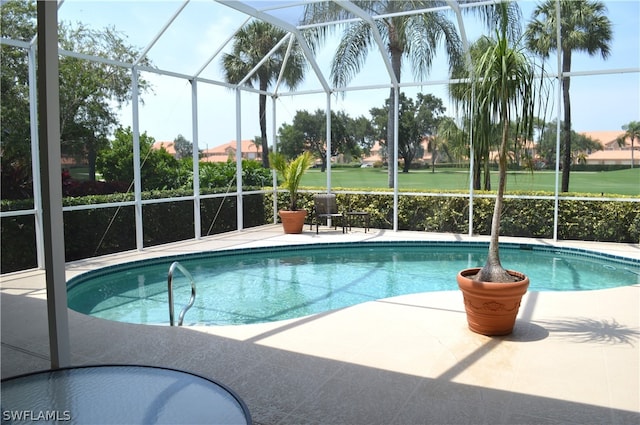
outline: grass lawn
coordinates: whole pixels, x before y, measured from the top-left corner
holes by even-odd
[[[572,171],[570,177],[570,192],[589,193],[612,195],[640,195],[640,168],[602,172],[582,172]],[[468,171],[459,169],[436,169],[435,174],[430,170],[412,170],[408,173],[400,173],[398,177],[400,190],[469,190],[469,176]],[[382,189],[387,187],[387,170],[374,168],[332,168],[331,185],[335,188],[372,189]],[[545,191],[553,193],[555,186],[555,173],[551,171],[536,171],[532,173],[527,171],[510,172],[507,181],[507,191]],[[301,185],[309,187],[326,187],[327,176],[318,169],[311,169],[303,177]],[[497,184],[498,178],[497,172],[491,176],[494,189]]]

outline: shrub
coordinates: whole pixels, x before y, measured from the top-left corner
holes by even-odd
[[[640,238],[640,205],[634,202],[585,200],[560,200],[558,239],[563,240],[576,240],[630,243],[637,243]],[[400,193],[398,207],[398,228],[402,230],[459,233],[468,233],[468,196],[404,196]],[[524,196],[545,196],[550,194],[541,192],[529,193],[515,193],[516,197],[508,197],[505,201],[501,225],[501,235],[522,237],[545,238],[553,238],[554,199],[523,199]],[[371,219],[371,228],[391,229],[393,225],[393,193],[383,194],[351,194],[337,193],[337,201],[341,210],[369,211]],[[473,234],[489,235],[493,210],[493,198],[486,197],[486,192],[479,192],[478,197],[474,197]],[[272,217],[272,195],[268,193],[265,197],[266,216]],[[310,211],[313,205],[311,193],[303,193],[307,202],[300,204]],[[284,193],[278,193],[278,205],[284,205]],[[336,193],[343,189],[335,188]]]
[[[199,164],[200,170],[200,188],[221,188],[234,187],[237,185],[235,181],[236,177],[236,163],[231,161],[219,163],[212,163],[202,162]],[[242,178],[244,187],[262,187],[271,182],[271,171],[262,167],[261,162],[250,160],[244,160],[242,163]],[[192,181],[188,184],[192,187]]]
[[[560,200],[558,238],[562,240],[576,240],[638,243],[640,236],[640,204],[632,202],[587,200]],[[133,206],[83,210],[64,212],[65,254],[67,261],[135,249],[135,219]],[[406,196],[401,193],[399,199],[399,230],[459,233],[468,233],[469,200],[462,192],[460,196]],[[193,202],[189,200],[177,200],[151,205],[143,205],[144,247],[193,238]],[[527,199],[517,196],[506,198],[501,229],[501,235],[540,238],[553,238],[554,201],[546,199]],[[33,215],[2,218],[1,239],[2,246],[1,269],[3,273],[36,267],[35,225]],[[370,212],[371,228],[391,229],[393,225],[393,194],[389,192],[380,194],[357,194],[337,193],[338,206],[342,211],[353,210]],[[237,228],[236,195],[201,199],[201,232],[203,236],[229,231]],[[245,195],[243,199],[244,219],[243,227],[248,228],[272,222],[273,212],[273,191],[265,194]],[[494,200],[480,194],[474,200],[473,233],[488,235]],[[65,198],[64,205],[86,205],[133,200],[133,193]],[[143,199],[178,198],[192,195],[189,190],[143,192]],[[33,209],[33,200],[2,201],[2,211]],[[313,194],[323,190],[319,188],[299,193],[298,205],[310,211],[313,206]],[[278,192],[278,209],[288,204],[288,193]],[[202,190],[203,195],[218,193],[222,190]],[[545,195],[542,193],[529,193],[526,195]]]
[[[65,261],[70,261],[118,252],[136,249],[135,211],[133,206],[123,206],[94,209],[84,209],[64,212]],[[194,238],[194,217],[192,200],[179,200],[143,206],[143,226],[144,246],[150,246]],[[2,245],[1,272],[5,273],[37,267],[37,259],[35,237],[35,224],[33,215],[12,217],[3,217],[1,223],[1,241]],[[201,199],[201,227],[203,235],[220,233],[236,229],[237,218],[236,207],[237,197],[233,195],[224,197]],[[258,194],[244,195],[243,202],[245,218],[244,227],[252,227],[266,223],[263,195]],[[135,198],[132,193],[124,194],[114,194],[64,198],[63,206],[88,205],[131,201]],[[143,192],[143,200],[163,198],[176,198],[192,195],[192,191],[182,190]],[[2,201],[2,211],[28,209],[33,208],[33,200]],[[213,190],[202,190],[203,195],[217,192]]]

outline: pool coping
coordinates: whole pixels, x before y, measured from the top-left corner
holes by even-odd
[[[148,247],[141,251],[128,251],[97,257],[68,262],[66,266],[67,273],[67,285],[72,284],[76,276],[97,269],[109,269],[111,261],[119,261],[114,267],[119,267],[125,263],[134,265],[139,262],[146,262],[161,258],[179,260],[184,258],[215,253],[225,256],[226,251],[233,250],[240,254],[244,252],[255,252],[254,249],[267,249],[271,251],[290,250],[297,245],[311,245],[319,250],[324,246],[338,244],[400,244],[457,245],[488,248],[489,236],[470,236],[457,234],[401,231],[396,232],[374,229],[368,233],[354,232],[340,236],[339,232],[326,232],[316,235],[312,232],[304,232],[300,235],[284,235],[279,225],[266,225],[239,231],[220,234],[196,240],[183,241],[157,246]],[[500,246],[508,249],[515,248],[545,251],[564,250],[568,253],[574,253],[587,256],[600,256],[615,261],[629,263],[634,266],[640,265],[640,245],[603,242],[579,241],[558,241],[534,238],[522,238],[501,236]],[[228,239],[240,239],[265,230],[274,236],[258,241],[243,241],[243,243],[219,246],[216,242]],[[327,237],[331,238],[330,242],[322,239]]]
[[[67,280],[67,290],[82,289],[81,286],[94,279],[98,279],[115,273],[122,278],[122,273],[136,272],[139,267],[166,266],[170,263],[179,262],[183,263],[204,260],[236,259],[246,255],[261,254],[274,254],[273,258],[277,258],[281,254],[295,254],[299,252],[311,255],[315,252],[331,249],[332,254],[339,254],[364,248],[401,249],[407,248],[442,249],[466,249],[475,250],[475,254],[488,248],[488,242],[482,241],[371,241],[323,242],[285,246],[266,246],[203,251],[198,251],[123,262],[86,271]],[[595,288],[577,289],[575,291],[595,290],[640,284],[640,260],[581,248],[552,246],[528,243],[504,242],[499,245],[503,251],[525,251],[556,254],[566,257],[590,260],[602,260],[611,262],[616,266],[621,267],[637,277],[633,283]],[[193,323],[187,326],[214,326],[241,325],[286,320],[321,313],[321,312],[273,320],[259,320],[246,323],[221,323],[205,321]],[[425,289],[415,293],[424,292],[456,291],[453,284],[447,289]],[[143,323],[150,325],[168,325],[163,321],[154,320]],[[75,310],[79,313],[93,317],[104,318],[101,314],[96,315],[86,312]],[[547,291],[543,288],[531,288],[528,290],[534,292]],[[557,289],[551,289],[569,293],[575,289]],[[136,321],[110,319],[127,323],[140,323]],[[346,307],[371,300],[366,299],[359,302],[347,305]],[[405,295],[401,293],[383,298]]]

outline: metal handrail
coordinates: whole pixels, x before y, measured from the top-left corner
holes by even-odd
[[[168,296],[169,312],[170,326],[174,326],[174,313],[173,290],[173,275],[176,268],[182,272],[190,281],[191,285],[191,297],[187,305],[182,310],[179,315],[177,326],[182,326],[184,317],[187,311],[193,306],[196,295],[196,288],[194,279],[187,269],[175,260],[170,266],[168,274]]]

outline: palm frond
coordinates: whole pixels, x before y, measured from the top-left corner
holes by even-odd
[[[338,25],[324,25],[325,23],[354,17],[337,3],[332,1],[322,1],[320,2],[310,2],[305,5],[303,16],[300,23],[302,25],[308,25],[321,24],[319,25],[304,29],[303,35],[313,52],[317,53],[319,49],[323,46],[325,40],[337,30],[342,27]]]
[[[331,77],[333,84],[337,87],[345,87],[357,73],[359,73],[366,60],[369,50],[373,44],[372,34],[370,25],[364,22],[360,21],[350,24],[345,30],[336,51],[331,70]]]
[[[455,68],[462,60],[462,44],[455,25],[442,13],[433,12],[414,16],[406,18],[405,31],[406,49],[405,53],[411,62],[414,75],[416,79],[426,79],[430,71],[434,59],[439,47],[443,43],[449,59],[449,64],[451,69]]]
[[[288,86],[293,88],[302,81],[306,67],[306,61],[298,43],[294,42],[288,59],[285,64],[287,47],[286,42],[268,56],[267,56],[280,41],[287,36],[287,32],[267,23],[259,21],[252,21],[239,30],[233,40],[232,52],[223,55],[221,64],[226,81],[232,83],[237,83],[243,80],[256,65],[263,62],[259,70],[248,79],[246,83],[250,85],[261,79],[270,83],[275,82],[284,66],[283,82]]]
[[[498,30],[506,35],[510,40],[516,40],[520,38],[522,31],[521,25],[522,13],[520,8],[516,1],[510,1],[487,4],[482,0],[461,0],[460,4],[484,3],[478,6],[464,9],[480,17],[486,27],[492,31]]]
[[[613,36],[610,21],[606,15],[607,9],[602,1],[592,0],[561,0],[560,5],[562,18],[561,27],[561,40],[563,49],[569,51],[575,50],[585,52],[592,56],[600,53],[604,60],[610,55],[610,43]],[[531,22],[528,26],[527,31],[528,46],[534,51],[545,57],[549,55],[550,51],[557,49],[557,37],[556,0],[546,0],[534,9]]]

